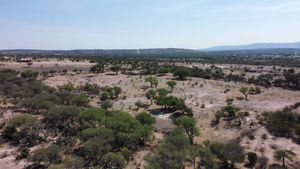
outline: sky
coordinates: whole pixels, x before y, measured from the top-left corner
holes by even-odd
[[[232,45],[267,42],[300,42],[300,0],[0,0],[0,49],[116,49],[149,48],[180,48],[199,49],[219,45]]]

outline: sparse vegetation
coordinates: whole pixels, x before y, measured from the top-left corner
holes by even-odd
[[[298,112],[299,106],[296,102],[298,88],[297,81],[298,69],[294,70],[277,66],[272,68],[258,68],[254,71],[249,65],[220,65],[192,60],[183,60],[161,62],[156,60],[117,58],[98,58],[91,61],[89,67],[71,68],[63,67],[64,60],[57,61],[61,65],[50,68],[29,69],[19,72],[7,69],[0,69],[0,92],[1,108],[0,131],[3,138],[10,145],[17,148],[14,157],[18,160],[30,161],[30,167],[46,168],[131,168],[144,166],[148,168],[178,168],[189,167],[210,169],[219,168],[237,168],[241,166],[252,167],[256,166],[263,167],[271,163],[270,167],[288,167],[297,164],[291,159],[297,159],[299,150],[298,146],[300,135],[300,127]],[[276,100],[290,106],[280,111],[273,111]],[[291,139],[295,142],[283,148],[281,143]],[[264,146],[253,148],[255,142],[262,142]],[[72,62],[81,63],[80,59],[71,59]],[[294,146],[293,153],[287,152]],[[279,140],[275,137],[284,137]],[[269,155],[274,153],[274,158]],[[242,93],[245,99],[240,97]],[[276,107],[282,107],[279,103]],[[116,72],[111,75],[110,71]],[[281,88],[270,88],[274,86]]]

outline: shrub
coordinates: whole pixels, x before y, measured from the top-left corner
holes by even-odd
[[[155,124],[156,121],[157,120],[148,113],[144,112],[141,113],[139,113],[135,118],[143,125],[151,125]]]
[[[178,77],[178,79],[183,80],[188,76],[190,75],[190,70],[188,68],[182,67],[178,67],[180,68],[175,69],[174,73],[173,71],[174,76]]]
[[[256,153],[254,152],[248,152],[247,155],[248,165],[251,167],[253,167],[257,161],[258,158]]]
[[[58,163],[60,160],[60,154],[59,156],[60,148],[56,145],[53,144],[46,148],[41,148],[35,151],[34,152],[31,158],[31,162],[32,161],[37,164],[42,164],[46,166],[49,166],[51,164]]]
[[[101,103],[101,108],[105,110],[109,110],[107,109],[112,108],[113,104],[111,101],[112,100],[106,100]]]
[[[102,160],[101,165],[103,169],[112,169],[110,168],[117,169],[123,169],[125,166],[125,158],[121,155],[116,153],[111,152],[107,153],[107,154],[103,156]]]
[[[39,122],[38,119],[30,115],[24,114],[26,115],[21,115],[14,117],[8,121],[5,125],[3,130],[2,135],[4,139],[12,141],[15,144],[23,144],[28,146],[32,146],[35,145],[41,141],[42,141],[42,139],[39,135],[39,131],[41,130],[41,127]]]
[[[287,109],[283,109],[285,110],[274,112],[266,112],[263,114],[266,121],[268,130],[274,134],[276,136],[282,136],[280,137],[287,136],[287,137],[292,136],[292,135],[297,123],[299,123],[299,119],[300,119],[296,113],[294,113]]]

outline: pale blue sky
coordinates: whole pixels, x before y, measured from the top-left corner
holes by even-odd
[[[154,48],[175,47],[196,49],[219,45],[243,44],[259,42],[293,42],[300,41],[300,0],[0,0],[0,49],[26,48],[35,49],[91,49],[100,48],[104,49],[121,48]]]

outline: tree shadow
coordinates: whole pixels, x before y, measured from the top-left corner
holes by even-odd
[[[167,109],[151,109],[147,111],[151,112],[149,113],[156,116],[161,115],[173,113],[174,111]]]

